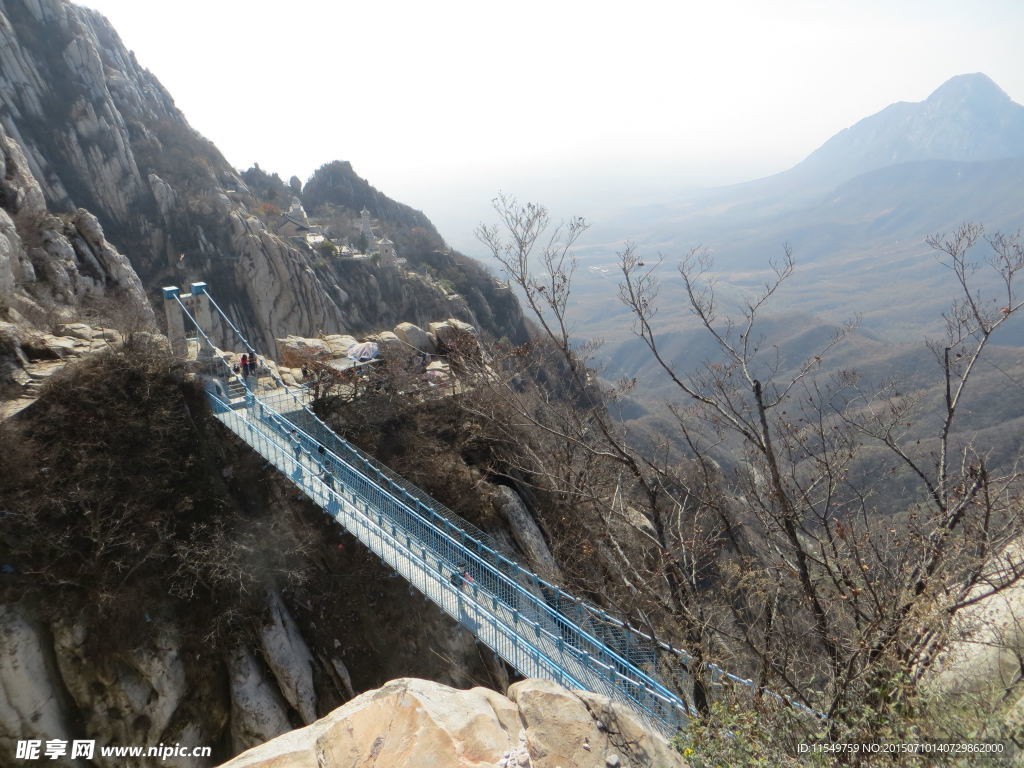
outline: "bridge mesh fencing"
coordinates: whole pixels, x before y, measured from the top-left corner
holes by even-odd
[[[339,438],[319,431],[316,437],[296,423],[295,413],[281,413],[260,398],[251,395],[235,405],[214,391],[207,392],[214,413],[251,446],[270,461],[330,514],[346,503],[368,518],[407,559],[411,558],[460,595],[465,594],[484,615],[484,621],[499,637],[491,647],[524,673],[547,672],[543,675],[571,685],[606,694],[631,708],[662,731],[671,731],[683,724],[689,712],[684,701],[627,658],[557,608],[557,594],[542,586],[536,576],[515,565],[517,572],[511,575],[495,565],[498,554],[479,542],[467,543],[469,537],[440,515],[415,506],[419,500],[394,483],[382,469]],[[481,621],[456,612],[456,617],[480,636]],[[528,647],[530,663],[524,668],[517,660],[520,642]]]
[[[649,637],[627,627],[598,608],[587,604],[524,568],[500,552],[497,544],[491,537],[394,471],[357,447],[340,437],[309,409],[298,392],[282,392],[259,397],[261,401],[281,412],[286,418],[327,449],[337,455],[345,457],[370,476],[378,477],[388,490],[414,508],[417,512],[438,525],[492,568],[544,600],[551,608],[586,630],[622,657],[646,671],[655,671],[662,648]],[[676,651],[688,661],[682,651]],[[460,563],[452,562],[452,568]]]

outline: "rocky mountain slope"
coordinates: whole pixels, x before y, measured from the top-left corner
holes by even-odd
[[[934,161],[958,163],[982,163],[1024,157],[1024,106],[1016,103],[985,74],[978,73],[955,76],[941,85],[922,102],[898,102],[838,132],[793,168],[761,179],[698,192],[685,199],[665,204],[663,213],[675,212],[684,221],[700,220],[704,216],[743,214],[763,219],[819,197],[861,175],[904,164]]]
[[[275,354],[275,337],[369,332],[407,322],[468,321],[492,335],[523,340],[526,330],[515,299],[480,266],[448,250],[425,217],[375,191],[346,164],[330,166],[316,178],[345,179],[348,197],[329,187],[322,194],[335,213],[352,216],[349,205],[368,206],[382,230],[395,232],[409,266],[329,259],[278,234],[261,205],[264,201],[188,124],[162,86],[134,60],[103,16],[60,0],[0,0],[0,439],[5,447],[0,485],[0,766],[13,765],[17,739],[93,738],[100,744],[207,743],[216,762],[325,714],[361,691],[410,674],[458,685],[508,686],[508,670],[308,505],[247,450],[210,427],[201,398],[171,358],[151,306],[160,286],[202,280],[263,351]],[[210,765],[211,761],[154,761],[154,765]],[[97,757],[92,765],[120,765]]]
[[[257,206],[261,201],[213,145],[195,133],[160,83],[127,51],[105,17],[62,0],[3,0],[0,4],[0,125],[21,147],[50,209],[61,213],[84,207],[95,215],[112,243],[128,258],[153,299],[159,286],[205,280],[223,305],[262,349],[272,351],[271,339],[293,333],[308,336],[322,332],[365,332],[371,319],[404,302],[401,316],[387,319],[387,326],[405,320],[422,324],[440,315],[460,317],[498,336],[524,337],[525,331],[515,303],[503,298],[492,281],[472,274],[468,291],[459,290],[467,263],[449,255],[455,290],[463,300],[448,303],[450,291],[386,268],[354,271],[321,261],[316,254],[276,235]],[[350,172],[346,176],[357,193],[344,200],[368,206],[386,229],[391,215],[399,228],[410,210],[386,198]],[[415,316],[415,307],[448,305],[446,311]],[[492,315],[491,303],[504,307],[500,317]],[[433,229],[419,213],[421,228]],[[425,243],[437,247],[437,237]]]
[[[211,746],[218,762],[290,729],[309,724],[357,694],[397,677],[418,676],[457,686],[484,685],[503,690],[509,682],[509,669],[327,518],[246,446],[228,437],[209,414],[200,390],[170,356],[163,337],[137,333],[130,343],[106,346],[91,356],[73,359],[41,386],[38,402],[15,418],[0,422],[0,442],[5,449],[0,491],[0,766],[12,765],[17,739],[94,739],[100,745],[179,743]],[[462,499],[498,511],[490,522],[510,555],[530,563],[532,550],[515,548],[532,530],[518,530],[505,506],[522,516],[522,503],[509,489],[493,487],[482,474],[463,467]],[[202,766],[211,761],[153,761],[153,765]],[[118,761],[95,759],[93,765],[115,767]],[[419,405],[423,416],[435,406]],[[439,415],[451,409],[438,402]]]
[[[857,318],[859,329],[825,358],[823,376],[853,370],[875,383],[891,377],[928,404],[941,401],[937,366],[923,341],[944,334],[943,314],[960,291],[953,274],[924,239],[935,233],[950,232],[966,220],[981,223],[989,234],[1019,231],[1024,200],[1018,178],[1024,170],[1024,106],[1015,103],[984,74],[954,76],[923,102],[894,104],[844,130],[790,171],[750,183],[706,191],[679,205],[669,204],[598,227],[598,238],[616,225],[621,233],[644,231],[636,240],[644,257],[666,256],[654,273],[661,281],[660,310],[655,322],[667,357],[679,371],[692,372],[716,354],[694,323],[676,267],[682,255],[697,246],[708,248],[715,262],[708,277],[714,279],[723,312],[734,312],[771,277],[769,262],[782,256],[784,246],[791,247],[796,271],[779,292],[758,334],[771,354],[779,353],[780,372],[801,355],[810,354],[850,318]],[[606,247],[597,245],[585,257],[594,269],[582,273],[577,295],[587,336],[601,336],[610,342],[602,351],[609,381],[622,376],[638,381],[638,398],[646,407],[679,394],[631,334],[631,319],[621,306],[610,312],[607,304],[615,292],[615,271]],[[963,435],[990,446],[998,461],[1013,461],[1019,448],[1016,432],[1024,410],[1020,381],[1024,327],[1016,320],[1000,330],[996,343],[976,373],[982,396],[964,412]],[[1005,302],[995,271],[985,266],[993,251],[982,241],[973,252],[980,266],[971,276],[986,301]],[[999,416],[991,423],[984,414],[989,408]],[[644,419],[655,430],[661,417]]]
[[[1024,156],[1024,107],[1016,103],[985,74],[975,73],[956,76],[945,82],[923,102],[898,102],[838,133],[789,172],[781,175],[779,180],[796,181],[804,185],[834,186],[868,171],[904,163],[929,160],[945,160],[963,162],[982,162]]]
[[[19,144],[0,127],[0,416],[5,417],[28,405],[39,392],[39,387],[70,360],[101,351],[122,340],[122,334],[112,326],[133,331],[155,330],[155,320],[141,281],[126,257],[107,241],[97,219],[85,209],[53,214]],[[81,323],[84,319],[106,328]]]

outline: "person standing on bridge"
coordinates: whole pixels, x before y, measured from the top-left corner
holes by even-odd
[[[289,438],[293,446],[296,461],[301,461],[302,445],[297,429],[292,428],[289,433]]]
[[[248,355],[243,353],[240,360],[241,374],[243,378],[248,377],[248,367],[249,363],[248,359]]]
[[[330,476],[331,473],[327,462],[326,447],[321,443],[317,441],[317,463],[320,468],[322,477],[324,475]]]
[[[453,571],[450,581],[457,591],[458,621],[470,630],[475,633],[479,625],[478,621],[474,620],[470,612],[474,610],[473,601],[463,600],[463,595],[468,586],[471,595],[473,591],[474,580],[466,564],[461,564]]]
[[[473,584],[475,580],[473,578],[465,564],[460,564],[452,574],[450,581],[461,593],[465,587]]]

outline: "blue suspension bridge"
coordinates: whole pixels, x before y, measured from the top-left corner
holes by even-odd
[[[311,409],[305,388],[287,386],[279,378],[272,388],[260,388],[234,373],[226,356],[211,342],[212,308],[250,355],[256,351],[208,292],[204,283],[194,283],[190,295],[181,295],[177,287],[164,288],[169,331],[176,352],[187,354],[188,344],[215,368],[206,380],[206,392],[213,414],[222,424],[263,457],[322,510],[416,588],[524,676],[546,678],[572,689],[583,689],[608,696],[663,733],[670,734],[684,726],[694,710],[679,692],[688,685],[688,653],[656,640],[548,582],[498,552],[489,537],[419,489],[333,432]],[[709,665],[711,680],[753,687],[753,683]],[[457,578],[464,569],[472,579]],[[671,689],[662,679],[674,679]]]

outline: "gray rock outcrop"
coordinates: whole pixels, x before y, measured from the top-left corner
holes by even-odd
[[[272,672],[285,699],[301,716],[306,724],[316,720],[316,696],[313,679],[313,656],[277,590],[270,590],[267,594],[268,619],[260,630],[260,639],[264,658]]]
[[[562,578],[561,572],[539,527],[518,493],[508,486],[500,485],[494,487],[495,505],[506,520],[516,543],[527,558],[531,566],[539,575],[548,580],[559,584]]]
[[[277,357],[281,365],[291,368],[297,368],[316,360],[325,360],[335,356],[343,356],[345,352],[335,355],[334,350],[325,340],[307,338],[291,335],[285,338],[276,339]]]
[[[132,333],[155,330],[155,318],[140,279],[127,258],[108,242],[96,217],[82,209],[58,215],[49,210],[39,182],[32,173],[28,157],[0,123],[0,388],[4,396],[0,405],[0,420],[30,405],[40,386],[63,366],[63,361],[100,351],[123,341],[120,332],[72,322],[87,307],[99,311],[106,321]]]
[[[429,334],[417,325],[409,322],[404,322],[397,325],[394,329],[395,335],[406,344],[422,352],[430,354],[436,352],[436,346],[434,341]]]
[[[431,322],[428,327],[440,347],[454,348],[464,343],[474,343],[478,334],[476,328],[470,324],[454,318],[441,322]]]
[[[187,724],[174,719],[190,692],[181,648],[176,635],[164,624],[147,645],[127,654],[120,655],[116,663],[97,665],[87,650],[85,633],[80,625],[59,624],[55,628],[55,650],[62,679],[79,711],[85,714],[85,732],[96,735],[100,744],[154,744],[179,741],[184,737]],[[96,761],[113,767],[117,760]],[[196,736],[209,738],[212,734],[200,731]]]
[[[5,757],[15,755],[15,743],[21,739],[69,739],[72,735],[70,712],[63,697],[50,645],[41,626],[26,618],[15,606],[0,605],[0,747]]]
[[[1024,688],[1022,684],[1022,658],[1024,654],[1024,584],[1016,584],[985,597],[993,585],[983,582],[966,599],[979,599],[956,615],[954,630],[954,639],[932,667],[929,684],[943,695],[960,696],[979,696],[986,701],[1019,701],[1008,713],[1017,729],[1024,725]],[[1005,552],[1005,563],[1019,562],[1024,550],[1024,542],[1016,541]]]
[[[22,312],[42,312],[40,305],[52,305],[73,311],[87,299],[112,298],[139,317],[140,326],[154,327],[154,317],[140,278],[127,258],[108,242],[96,217],[82,208],[63,215],[55,215],[49,211],[40,185],[22,148],[0,124],[0,304],[20,308]]]
[[[263,743],[291,729],[287,713],[287,706],[274,682],[268,678],[254,656],[245,647],[239,647],[229,654],[227,661],[231,694],[231,736],[234,750],[240,752]]]
[[[331,334],[323,337],[323,341],[327,344],[329,350],[332,357],[341,357],[345,355],[349,349],[357,343],[357,339],[351,335],[343,334]]]
[[[45,209],[67,215],[82,207],[92,213],[150,290],[164,285],[208,281],[217,298],[260,351],[271,351],[273,338],[292,334],[315,336],[345,328],[362,333],[405,320],[418,321],[454,314],[474,321],[473,312],[463,299],[453,300],[434,280],[389,266],[339,259],[325,261],[319,253],[273,233],[258,215],[263,202],[211,144],[193,130],[161,84],[135,60],[103,15],[62,0],[0,0],[0,128],[24,150],[23,166],[38,183],[23,185],[17,205],[33,216]],[[434,248],[440,239],[424,216],[385,198],[348,170],[330,177],[360,197],[372,196],[374,209],[401,218],[403,227],[428,231]],[[524,335],[516,302],[501,302],[501,318],[493,317],[487,292],[474,291],[475,308],[485,313],[497,335]],[[50,279],[66,294],[82,291],[60,271],[71,255],[61,233],[77,248],[73,236],[58,231],[50,244]],[[9,290],[13,282],[29,279],[30,262],[14,259],[2,242],[5,222],[0,219],[0,291]],[[356,196],[335,197],[341,191],[322,178],[310,187],[310,204],[322,199],[355,204]],[[79,221],[79,233],[91,247],[89,223]],[[227,344],[227,328],[216,328],[215,342]],[[473,269],[475,283],[487,287],[478,265]],[[448,272],[458,281],[459,268],[451,258]],[[92,246],[93,256],[102,263],[106,253]]]

